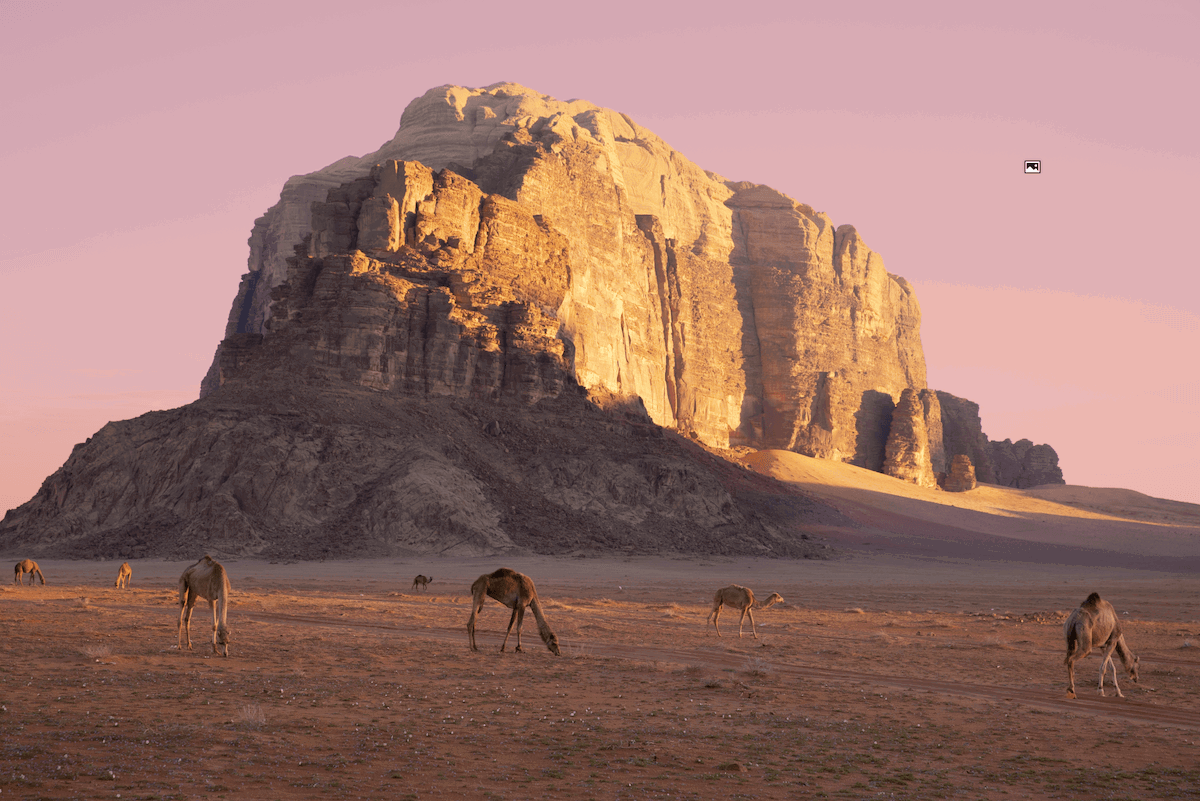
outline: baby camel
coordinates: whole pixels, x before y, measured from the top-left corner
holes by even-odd
[[[517,632],[517,644],[515,650],[522,653],[521,631],[525,607],[529,608],[535,616],[541,638],[552,653],[560,655],[558,640],[550,628],[543,615],[534,583],[527,576],[507,568],[501,568],[492,573],[480,576],[472,585],[472,607],[467,626],[471,650],[478,650],[475,638],[475,622],[477,613],[482,610],[486,597],[491,597],[513,610],[504,642],[499,650],[504,651],[515,621]]]
[[[192,648],[190,637],[190,620],[193,608],[198,598],[208,600],[213,612],[213,652],[219,654],[218,643],[224,648],[223,656],[228,656],[230,635],[226,622],[230,585],[226,572],[222,565],[207,555],[186,569],[179,579],[179,601],[181,608],[178,636],[180,651],[186,636],[188,650]]]
[[[432,581],[432,577],[427,577],[420,574],[414,578],[412,588],[415,589],[419,588],[426,591],[428,584]]]
[[[35,561],[29,559],[25,559],[15,564],[15,583],[24,585],[24,574],[29,574],[29,583],[32,587],[35,576],[40,580],[42,585],[47,584],[39,567]]]
[[[718,619],[723,605],[728,605],[732,608],[741,610],[742,614],[739,624],[739,639],[742,635],[742,626],[747,615],[751,618],[753,637],[757,639],[755,624],[752,609],[756,602],[753,592],[748,588],[734,584],[718,590],[714,596],[712,610],[706,622],[711,621],[715,627],[717,635],[721,636],[719,629]],[[784,600],[778,593],[772,593],[765,603],[759,605],[760,611]]]
[[[1094,648],[1103,648],[1103,658],[1100,670],[1099,693],[1104,696],[1104,680],[1106,669],[1112,665],[1113,684],[1119,697],[1124,697],[1117,682],[1117,670],[1111,656],[1115,650],[1134,684],[1138,682],[1138,658],[1126,647],[1120,622],[1112,605],[1093,591],[1080,607],[1073,611],[1064,624],[1064,631],[1067,643],[1067,655],[1065,661],[1069,678],[1068,697],[1075,698],[1074,668],[1075,662],[1088,656]]]
[[[115,584],[116,588],[128,588],[128,584],[131,578],[132,571],[128,562],[121,564]]]

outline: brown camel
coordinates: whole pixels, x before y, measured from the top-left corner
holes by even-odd
[[[185,570],[179,580],[179,601],[181,608],[178,636],[181,651],[186,634],[187,648],[191,651],[190,620],[193,608],[198,598],[208,600],[213,612],[213,652],[219,654],[218,643],[224,648],[223,656],[228,656],[230,635],[226,622],[230,585],[226,572],[222,565],[207,555]]]
[[[32,586],[35,577],[40,579],[42,586],[46,584],[44,577],[38,565],[34,560],[26,559],[15,564],[15,576],[14,581],[18,584],[24,584],[24,575],[29,573],[29,585]]]
[[[412,587],[415,589],[418,588],[425,590],[430,582],[433,580],[432,577],[427,577],[423,575],[418,575],[414,578]]]
[[[480,576],[472,585],[472,607],[467,626],[471,650],[478,650],[475,638],[475,622],[477,613],[481,611],[488,595],[513,610],[501,651],[505,649],[515,621],[517,638],[516,652],[522,652],[521,631],[525,607],[529,608],[535,616],[541,638],[552,653],[560,655],[558,640],[550,628],[543,615],[534,584],[527,576],[507,568],[501,568],[492,573]]]
[[[741,610],[742,614],[739,624],[739,639],[742,635],[742,626],[747,615],[751,618],[753,637],[757,639],[755,624],[752,609],[756,603],[753,591],[748,588],[735,584],[719,589],[714,596],[712,610],[706,622],[711,621],[715,627],[717,635],[721,636],[719,629],[718,619],[723,605],[728,605],[732,608]],[[784,600],[778,593],[772,593],[764,604],[757,605],[761,609],[765,609]]]
[[[1113,684],[1119,697],[1124,697],[1117,682],[1117,671],[1112,658],[1114,651],[1120,656],[1122,663],[1133,682],[1138,683],[1138,658],[1132,654],[1125,643],[1120,621],[1112,605],[1093,591],[1080,607],[1072,612],[1064,624],[1064,629],[1067,645],[1066,665],[1069,679],[1068,697],[1075,699],[1074,664],[1090,654],[1093,648],[1102,648],[1104,658],[1100,667],[1099,692],[1104,696],[1104,681],[1106,669],[1112,665]]]
[[[131,567],[127,561],[120,566],[115,585],[118,588],[127,588],[132,575]]]

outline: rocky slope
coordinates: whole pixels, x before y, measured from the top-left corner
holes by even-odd
[[[298,559],[422,554],[483,555],[510,553],[693,553],[824,557],[831,551],[809,530],[852,524],[830,507],[718,457],[635,414],[601,410],[577,389],[533,404],[430,398],[406,398],[311,378],[300,379],[283,369],[267,371],[251,384],[230,382],[221,391],[187,406],[107,425],[75,451],[29,503],[9,512],[0,526],[0,549],[32,555],[83,558],[191,558],[203,552]]]

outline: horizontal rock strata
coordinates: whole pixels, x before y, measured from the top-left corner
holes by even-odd
[[[701,169],[624,115],[580,101],[560,102],[511,83],[481,89],[440,86],[408,106],[395,139],[363,159],[345,159],[315,174],[291,179],[278,205],[255,225],[250,266],[231,312],[227,341],[242,343],[237,334],[281,335],[293,319],[316,317],[298,308],[309,281],[326,282],[313,297],[328,312],[329,281],[311,277],[328,262],[343,272],[365,271],[413,282],[421,272],[445,291],[403,296],[408,312],[367,313],[363,305],[344,334],[331,319],[309,350],[325,368],[337,362],[354,381],[398,392],[449,392],[474,396],[496,390],[500,364],[512,364],[514,344],[496,310],[508,303],[523,306],[535,359],[557,365],[590,391],[638,399],[653,421],[721,448],[734,444],[784,448],[881,469],[895,402],[904,388],[925,389],[925,366],[919,338],[920,311],[908,282],[889,273],[852,226],[834,227],[828,217],[765,186],[731,182]],[[451,320],[467,337],[461,350],[442,342],[439,358],[457,359],[456,375],[419,377],[420,368],[443,369],[434,361],[416,362],[395,333],[400,326],[412,331],[422,307],[431,320]],[[297,265],[283,245],[297,246],[309,237],[304,258],[323,266]],[[526,389],[530,399],[557,391],[557,372],[549,371],[549,386]],[[221,384],[222,355],[202,388],[207,394]],[[431,323],[427,335],[452,336],[450,329]]]

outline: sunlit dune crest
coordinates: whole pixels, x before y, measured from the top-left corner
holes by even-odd
[[[1058,485],[1019,489],[982,484],[970,492],[956,493],[924,488],[849,464],[812,458],[786,451],[766,450],[742,458],[751,469],[793,484],[812,495],[831,502],[853,518],[901,541],[913,536],[936,539],[967,534],[1160,557],[1200,557],[1200,505],[1155,498],[1130,490]]]

